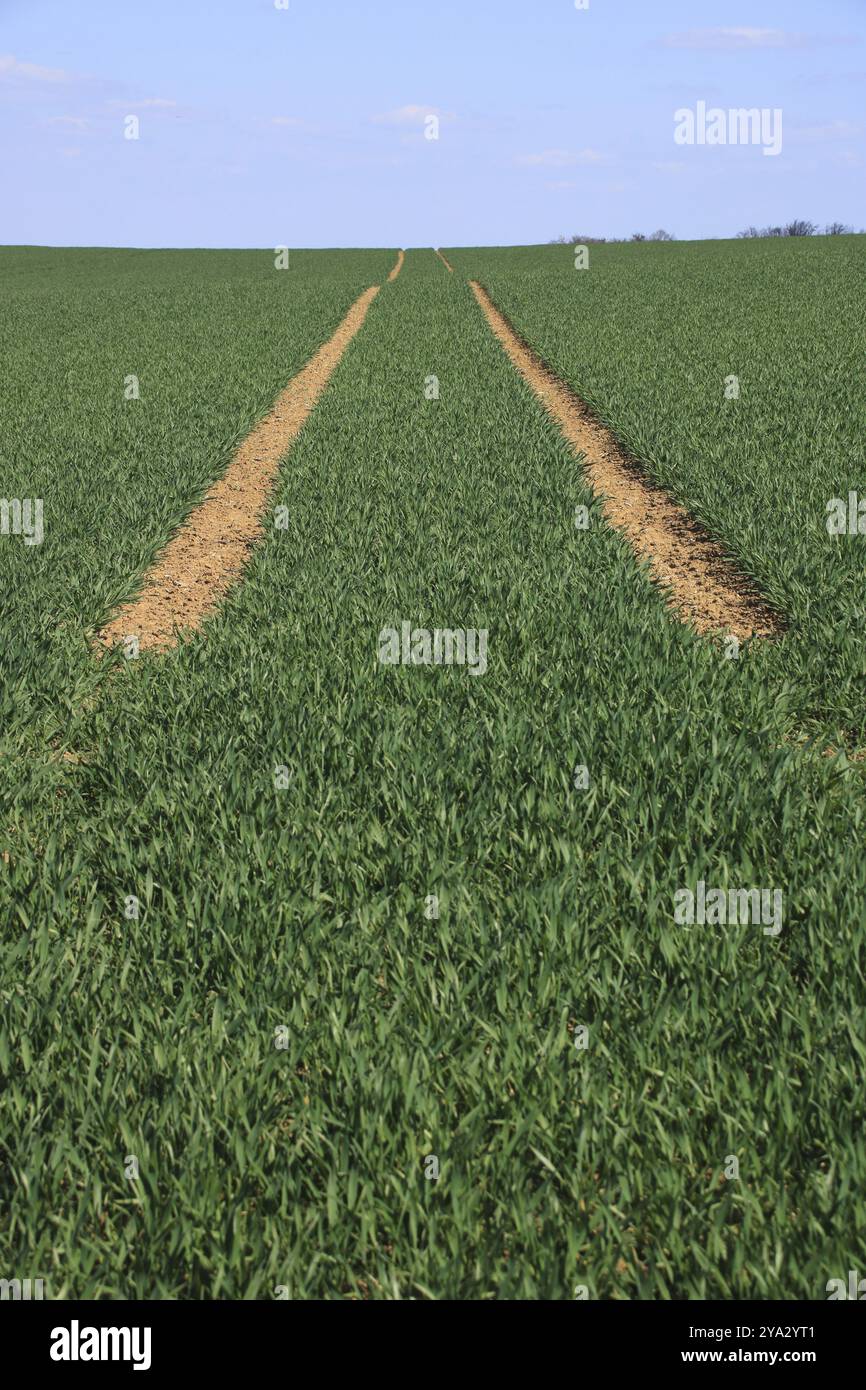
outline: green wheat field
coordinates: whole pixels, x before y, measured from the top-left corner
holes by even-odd
[[[844,237],[592,246],[592,274],[577,272],[571,246],[474,249],[412,250],[392,283],[396,251],[292,251],[288,273],[276,272],[273,252],[0,249],[0,494],[43,501],[42,543],[3,528],[0,563],[0,1268],[46,1279],[52,1298],[274,1299],[823,1299],[827,1280],[866,1265],[866,535],[828,532],[828,502],[866,493],[866,238]],[[246,573],[200,630],[169,652],[96,656],[93,641],[288,382],[371,284],[383,286],[283,465]],[[468,282],[477,279],[526,342],[713,537],[785,622],[783,636],[730,647],[681,623],[623,536],[608,526],[576,456],[490,332]],[[379,633],[401,627],[487,630],[486,667],[382,664]],[[781,925],[677,921],[676,894],[699,885],[781,893]]]

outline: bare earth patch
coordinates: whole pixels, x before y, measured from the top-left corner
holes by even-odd
[[[404,252],[401,248],[398,253],[397,261],[395,265],[389,273],[388,277],[388,281],[392,281],[396,279],[402,268],[405,259]]]
[[[585,471],[593,491],[600,496],[608,523],[625,533],[639,558],[649,562],[654,577],[664,589],[668,603],[701,633],[725,631],[744,641],[751,636],[770,637],[783,632],[782,622],[699,523],[642,473],[639,463],[631,457],[574,392],[556,376],[520,338],[476,280],[469,283],[496,337],[517,369],[526,380],[573,448],[585,457]]]
[[[445,257],[437,248],[435,253],[445,265],[449,272],[453,272],[453,268]]]
[[[106,648],[137,635],[140,650],[174,647],[183,630],[197,629],[241,574],[252,548],[263,532],[262,517],[284,454],[301,430],[353,337],[359,331],[379,287],[371,286],[358,297],[334,333],[284,389],[269,412],[241,444],[223,476],[213,486],[159,555],[139,598],[123,606],[95,640]]]

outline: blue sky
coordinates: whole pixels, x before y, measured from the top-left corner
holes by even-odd
[[[388,246],[532,243],[570,234],[624,235],[665,226],[680,238],[734,235],[741,227],[801,217],[866,226],[866,0],[591,0],[584,11],[571,0],[289,0],[285,10],[272,0],[0,0],[0,243],[14,244],[176,246]],[[773,158],[754,145],[680,146],[674,143],[674,111],[704,100],[708,106],[782,108],[784,148]],[[139,117],[139,139],[123,138],[128,115]],[[425,139],[425,117],[439,120],[437,140]]]

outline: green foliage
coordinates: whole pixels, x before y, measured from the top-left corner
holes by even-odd
[[[813,735],[821,725],[834,746],[843,738],[853,750],[866,742],[866,666],[863,659],[865,538],[827,535],[827,503],[855,491],[866,502],[866,398],[860,384],[866,343],[866,236],[832,238],[589,248],[589,269],[576,271],[571,247],[515,248],[445,251],[456,272],[479,279],[522,336],[561,377],[573,385],[658,481],[704,523],[791,623],[780,659]],[[725,382],[736,376],[739,398],[726,398]]]
[[[197,385],[230,361],[272,394],[371,276],[363,255],[291,291],[303,329],[277,349],[267,339],[284,312],[241,261],[218,328],[195,262],[150,313],[151,369],[174,386],[125,472],[126,510],[117,478],[94,486],[46,444],[42,467],[105,539],[82,550],[85,578],[66,594],[84,522],[38,580],[19,571],[18,589],[43,646],[4,654],[20,680],[11,715],[66,662],[68,691],[48,745],[44,718],[5,760],[1,811],[10,859],[0,870],[0,1074],[3,1086],[0,1267],[47,1278],[49,1296],[271,1297],[278,1284],[295,1297],[570,1298],[579,1283],[595,1298],[823,1298],[826,1280],[866,1264],[862,1103],[864,969],[863,785],[858,765],[791,742],[791,729],[813,712],[810,688],[796,686],[795,633],[731,659],[673,619],[624,540],[606,528],[574,457],[490,334],[453,253],[453,276],[428,252],[410,252],[399,280],[384,287],[285,464],[274,503],[288,506],[289,529],[270,528],[243,581],[200,635],[170,655],[93,663],[81,634],[102,619],[126,549],[129,581],[223,460],[246,419],[249,379],[209,413]],[[489,629],[489,670],[378,664],[378,632],[401,623]],[[710,884],[783,889],[784,929],[676,925],[673,894],[703,877]],[[194,484],[163,497],[160,427],[202,413]],[[607,309],[622,354],[639,363],[647,337],[608,276]],[[550,328],[570,291],[521,250]],[[675,392],[643,422],[666,439],[681,426]],[[689,262],[692,247],[609,253]],[[86,302],[67,310],[88,363]],[[91,387],[62,413],[85,422],[93,412]],[[180,385],[173,352],[199,334]],[[756,287],[747,323],[776,312]],[[483,275],[503,302],[510,273]],[[32,391],[33,360],[25,354],[19,393]],[[729,1155],[739,1157],[740,1179],[721,1178]],[[579,504],[590,506],[590,530],[573,526]],[[589,788],[574,788],[574,765],[588,766]],[[50,614],[60,602],[68,627],[57,633]],[[440,1178],[425,1178],[427,1156],[439,1157]]]

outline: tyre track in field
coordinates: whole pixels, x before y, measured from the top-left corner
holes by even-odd
[[[396,280],[403,266],[405,255],[404,250],[401,248],[398,252],[398,256],[396,264],[389,273],[388,278],[389,283]]]
[[[630,455],[573,390],[562,381],[520,337],[477,280],[469,283],[488,323],[515,368],[523,376],[576,453],[583,455],[585,471],[592,490],[600,497],[607,523],[624,533],[639,558],[648,562],[654,579],[666,592],[667,603],[702,634],[724,631],[743,641],[751,636],[766,637],[781,635],[785,624],[734,565],[718,542],[683,508],[645,475],[639,462]]]
[[[435,251],[435,253],[443,263],[449,272],[453,273],[453,268],[445,257],[438,248]]]
[[[175,646],[182,632],[197,629],[241,575],[253,547],[263,534],[263,516],[284,456],[300,432],[349,345],[361,327],[380,286],[371,286],[356,299],[334,332],[283,390],[268,413],[242,442],[222,477],[216,481],[162,550],[146,577],[141,596],[123,606],[95,638],[98,649],[110,648],[132,636],[138,637],[139,650],[164,649]]]

